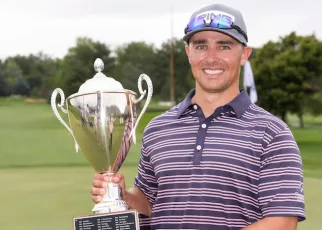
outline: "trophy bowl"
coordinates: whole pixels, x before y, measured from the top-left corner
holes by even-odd
[[[135,131],[139,121],[151,100],[153,89],[152,83],[149,77],[145,74],[141,74],[138,79],[138,85],[140,96],[138,99],[136,93],[130,90],[124,89],[120,83],[112,78],[105,76],[102,72],[104,65],[103,61],[99,58],[94,61],[94,68],[97,72],[93,78],[88,80],[80,87],[78,92],[69,96],[66,100],[62,89],[58,88],[53,91],[51,99],[51,106],[57,118],[66,128],[74,139],[76,151],[81,151],[89,163],[96,172],[104,173],[110,176],[118,172],[128,153],[132,142],[136,143],[136,138]],[[95,215],[102,214],[119,212],[119,214],[114,214],[114,227],[116,218],[119,219],[122,215],[127,215],[130,208],[122,198],[122,193],[120,185],[110,182],[108,184],[108,192],[104,196],[101,202],[95,205],[92,211]],[[105,217],[105,224],[107,224],[105,215],[92,217],[74,218],[74,229],[79,229],[83,228],[84,223],[101,224]],[[137,118],[136,108],[136,104],[142,100],[146,94],[148,96],[139,116]],[[68,115],[69,125],[66,124],[59,114],[57,107],[63,112]],[[148,87],[148,91],[142,89],[142,81],[146,82]],[[56,104],[58,94],[60,97],[60,104]],[[137,226],[137,213],[134,211],[136,217],[135,221]],[[100,229],[99,226],[90,229]],[[110,214],[108,220],[112,219]]]

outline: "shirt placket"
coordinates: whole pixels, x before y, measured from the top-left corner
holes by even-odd
[[[220,114],[224,109],[223,107],[217,108],[213,115],[212,115],[207,118],[204,117],[200,108],[196,105],[194,105],[193,108],[197,111],[196,116],[200,117],[199,118],[199,129],[197,135],[196,142],[194,150],[193,163],[193,165],[200,165],[200,164],[202,157],[202,153],[204,149],[204,145],[207,133],[208,128],[211,124],[211,122],[215,117],[220,116]]]

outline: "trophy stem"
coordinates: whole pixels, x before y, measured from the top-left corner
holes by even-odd
[[[122,211],[129,210],[130,208],[127,204],[122,198],[122,190],[119,184],[117,183],[112,182],[108,182],[107,187],[107,192],[103,197],[102,201],[101,202],[96,204],[92,210],[94,214],[99,214]],[[111,177],[116,173],[110,172],[105,173],[105,174]]]

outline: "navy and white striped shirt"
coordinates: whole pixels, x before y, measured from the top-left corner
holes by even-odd
[[[232,101],[226,105],[218,108],[210,117],[205,118],[200,107],[190,101],[195,91],[189,93],[184,101],[163,114],[155,118],[149,123],[144,132],[139,169],[134,186],[140,189],[153,205],[152,218],[148,221],[152,229],[240,229],[268,216],[298,216],[300,221],[305,219],[303,189],[302,162],[298,147],[291,132],[285,123],[263,109],[251,103],[245,89]],[[148,223],[142,219],[142,226]]]

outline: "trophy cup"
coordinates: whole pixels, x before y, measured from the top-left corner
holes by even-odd
[[[110,176],[118,172],[128,153],[132,142],[136,143],[136,138],[135,131],[139,121],[151,100],[153,89],[152,83],[149,77],[145,74],[141,74],[138,79],[138,87],[140,94],[139,99],[135,92],[123,88],[119,82],[112,78],[105,76],[102,72],[104,68],[104,62],[99,58],[94,61],[95,76],[82,84],[77,93],[73,94],[66,99],[62,90],[58,88],[53,91],[51,98],[51,106],[57,118],[67,129],[74,139],[76,152],[80,149],[83,154],[95,171],[104,173]],[[94,206],[92,215],[74,218],[74,230],[131,229],[139,229],[139,223],[137,211],[130,208],[122,198],[122,192],[119,185],[109,181],[107,194],[103,197],[102,201]],[[66,124],[59,114],[56,105],[56,96],[60,94],[60,101],[57,105],[63,113],[67,113],[70,126]],[[147,95],[146,101],[138,118],[136,114],[136,104],[143,99]],[[148,91],[142,89],[142,81],[146,82],[148,87]]]

